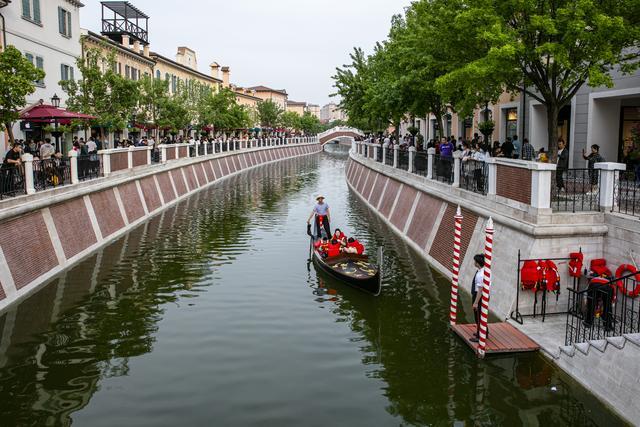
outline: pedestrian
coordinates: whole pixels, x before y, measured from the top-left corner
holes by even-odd
[[[527,138],[524,138],[522,148],[522,160],[530,161],[534,159],[535,155],[535,150]]]
[[[307,224],[311,224],[311,219],[315,217],[315,227],[316,235],[318,238],[322,236],[321,227],[326,233],[327,238],[331,237],[330,218],[330,214],[329,205],[324,202],[325,197],[319,194],[316,198],[317,203],[314,207],[308,219]]]
[[[513,157],[514,159],[518,159],[520,156],[520,144],[517,135],[514,135],[512,140],[513,150]]]
[[[484,254],[476,254],[473,258],[476,271],[473,277],[471,285],[472,308],[476,325],[476,332],[470,340],[472,342],[479,342],[480,323],[481,307],[480,303],[482,291],[484,286]],[[487,330],[487,338],[488,336],[488,328]]]
[[[55,151],[55,149],[51,143],[51,142],[50,138],[45,138],[45,142],[41,145],[40,150],[40,159],[43,160],[49,159],[54,155]]]
[[[582,155],[584,160],[587,160],[589,172],[591,188],[591,193],[597,192],[598,188],[598,174],[594,168],[595,163],[605,162],[606,161],[599,153],[599,145],[593,144],[591,147],[591,152],[588,156],[583,148]]]
[[[503,143],[501,147],[501,151],[504,157],[507,158],[513,158],[514,146],[512,142],[512,138],[511,137],[507,137],[505,142]]]
[[[558,138],[558,153],[557,157],[556,178],[556,185],[558,192],[565,188],[564,181],[564,173],[568,170],[569,158],[569,154],[565,142],[562,138]]]

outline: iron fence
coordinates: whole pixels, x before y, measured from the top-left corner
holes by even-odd
[[[453,183],[454,167],[454,159],[451,157],[436,155],[434,157],[434,178],[435,180],[450,184]]]
[[[600,169],[576,168],[578,169],[556,170],[553,174],[553,179],[551,191],[551,206],[554,211],[568,211],[572,212],[587,211],[600,211],[600,202],[599,198],[600,190]]]
[[[52,159],[36,160],[33,161],[34,186],[36,191],[39,191],[70,184],[71,182],[71,171],[69,159],[65,158],[50,158]]]
[[[394,153],[393,146],[389,146],[386,151],[386,153],[385,164],[388,165],[393,166],[394,157]]]
[[[99,178],[102,174],[102,169],[100,159],[97,154],[91,154],[87,155],[77,156],[78,175],[78,179],[82,181]]]
[[[416,151],[414,159],[414,173],[423,176],[427,177],[428,167],[428,154],[423,151]]]
[[[154,163],[159,163],[160,161],[160,150],[157,148],[153,148],[151,152],[151,162]]]
[[[630,273],[615,279],[601,283],[590,283],[586,289],[581,290],[569,289],[565,341],[565,345],[585,342],[589,340],[600,340],[608,337],[640,332],[640,303],[637,297],[640,292],[640,281],[636,280],[637,273]]]
[[[375,149],[374,152],[376,155],[374,160],[378,162],[382,162],[383,154],[383,150],[382,145],[379,144],[378,143],[376,151]]]
[[[483,161],[471,159],[463,159],[460,163],[460,185],[463,189],[480,194],[487,195],[488,179],[488,165]]]
[[[399,151],[398,149],[398,168],[404,170],[408,170],[409,160],[409,155],[408,151],[400,149]]]
[[[612,211],[615,211],[626,214],[640,217],[640,171],[628,170],[619,174],[619,178],[614,182],[614,201]]]
[[[197,151],[199,156],[201,156],[205,155],[205,147],[203,143],[199,143],[198,146]]]
[[[22,165],[3,164],[0,169],[0,199],[26,194],[26,189],[24,175],[24,170]]]

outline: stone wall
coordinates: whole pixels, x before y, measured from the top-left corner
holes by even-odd
[[[106,178],[65,188],[61,193],[59,189],[14,200],[0,211],[0,310],[31,293],[53,276],[90,254],[101,246],[125,233],[142,222],[183,198],[238,172],[266,163],[319,152],[323,149],[319,143],[260,148],[178,160],[165,164],[140,168]]]

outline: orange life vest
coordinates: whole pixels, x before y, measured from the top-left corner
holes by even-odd
[[[582,275],[582,271],[584,256],[584,254],[580,252],[574,252],[569,254],[570,261],[568,262],[569,274],[570,276],[580,278]]]
[[[543,261],[542,280],[543,285],[547,291],[556,292],[558,295],[560,292],[560,278],[558,270],[556,265],[552,260]]]
[[[542,279],[542,269],[538,262],[531,260],[524,261],[521,269],[520,282],[522,290],[537,290],[540,283]]]

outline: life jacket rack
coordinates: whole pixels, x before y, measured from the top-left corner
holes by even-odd
[[[524,324],[524,317],[533,317],[542,316],[543,323],[547,315],[555,315],[566,314],[566,311],[547,313],[547,300],[549,292],[555,293],[557,302],[560,292],[560,275],[557,264],[565,261],[569,266],[569,275],[573,291],[578,290],[579,280],[582,275],[582,266],[583,256],[581,247],[578,252],[572,252],[569,257],[555,258],[538,258],[526,259],[522,258],[520,249],[518,252],[516,294],[516,304],[515,309],[510,314],[511,319],[521,324]],[[520,310],[520,292],[523,290],[532,290],[534,293],[533,313],[529,314],[523,314]],[[538,313],[538,293],[541,292],[540,309]]]

